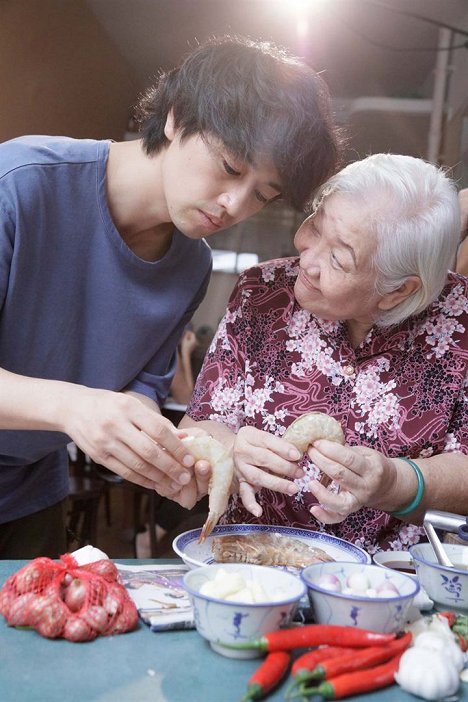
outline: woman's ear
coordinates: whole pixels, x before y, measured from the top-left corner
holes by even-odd
[[[422,284],[420,277],[415,275],[413,276],[409,276],[400,287],[395,290],[385,294],[379,302],[377,307],[381,310],[388,310],[392,309],[400,304],[409,297],[419,290]]]
[[[164,133],[167,139],[171,141],[175,138],[176,131],[174,119],[173,110],[171,109],[167,115],[166,121],[164,129]]]

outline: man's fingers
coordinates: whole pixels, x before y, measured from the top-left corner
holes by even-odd
[[[173,426],[169,421],[167,425],[158,422],[156,429],[151,432],[143,431],[142,433],[151,441],[160,446],[174,458],[176,462],[182,466],[190,467],[194,464],[195,460],[191,454],[189,449],[178,437]],[[152,462],[150,458],[149,462]]]
[[[183,485],[187,485],[191,477],[189,471],[180,464],[167,446],[157,443],[144,432],[140,432],[140,442],[137,450],[141,453],[142,459],[141,466],[137,460],[131,468],[136,472],[147,472],[149,465],[150,476],[154,470],[160,470],[173,480]],[[177,443],[181,444],[185,448],[177,438],[173,437]],[[192,464],[193,465],[194,460],[191,456]]]

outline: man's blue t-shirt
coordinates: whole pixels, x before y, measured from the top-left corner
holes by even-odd
[[[192,240],[175,230],[169,251],[161,260],[150,262],[138,258],[125,243],[114,225],[107,205],[106,188],[106,166],[110,142],[38,136],[15,139],[0,145],[0,367],[17,374],[38,378],[61,380],[92,387],[117,391],[128,389],[147,395],[161,405],[167,395],[174,369],[176,346],[182,331],[205,294],[211,269],[211,251],[204,240]],[[58,432],[0,430],[0,524],[53,505],[68,494],[68,461],[66,449],[70,437]]]

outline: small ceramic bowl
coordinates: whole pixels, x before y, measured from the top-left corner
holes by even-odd
[[[298,576],[278,569],[248,564],[212,564],[189,571],[184,575],[184,585],[193,604],[195,624],[198,631],[207,640],[215,651],[230,658],[254,658],[262,655],[262,651],[245,649],[230,649],[225,645],[244,643],[287,625],[291,622],[300,601],[306,595],[306,588]],[[213,580],[220,568],[230,574],[238,574],[247,582],[253,582],[260,586],[266,596],[265,601],[246,604],[228,601],[200,593],[200,589],[207,580]]]
[[[407,613],[420,588],[418,581],[409,575],[375,565],[340,562],[327,562],[308,566],[302,572],[302,577],[308,589],[309,600],[317,623],[351,626],[358,627],[381,633],[392,633],[400,631],[406,622]],[[340,584],[341,590],[346,590],[348,578],[351,576],[369,584],[369,588],[361,594],[350,594],[340,591],[332,591],[318,583],[323,581],[323,576],[335,576]],[[396,588],[397,592],[394,596],[384,596],[375,594],[382,589]],[[369,595],[372,591],[374,596]]]
[[[393,570],[405,573],[414,577],[416,577],[416,570],[409,552],[400,550],[402,551],[380,551],[373,555],[373,560],[376,565]]]
[[[430,543],[420,543],[410,547],[410,554],[415,565],[418,579],[423,587],[434,602],[437,609],[448,609],[464,612],[468,611],[468,545],[454,544],[444,544],[444,549],[450,561],[454,564],[454,568],[446,567],[439,564]]]

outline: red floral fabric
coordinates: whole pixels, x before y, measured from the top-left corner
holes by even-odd
[[[391,457],[404,456],[415,459],[453,451],[468,454],[468,279],[452,273],[442,294],[424,313],[390,329],[373,328],[357,350],[350,345],[344,323],[324,321],[299,307],[294,297],[293,289],[298,270],[298,258],[288,258],[266,262],[245,272],[234,289],[227,310],[207,355],[188,409],[189,416],[198,421],[210,419],[225,424],[235,432],[247,424],[280,436],[294,419],[308,411],[322,411],[336,418],[342,425],[348,445],[366,445]],[[422,528],[402,522],[378,510],[363,508],[336,525],[322,526],[308,511],[315,498],[307,490],[308,475],[318,475],[318,470],[306,456],[302,462],[307,476],[296,481],[301,488],[298,494],[292,497],[264,489],[257,495],[264,512],[260,520],[246,511],[238,497],[232,496],[223,523],[257,522],[322,530],[352,542],[371,553],[381,549],[404,549],[420,540]]]

